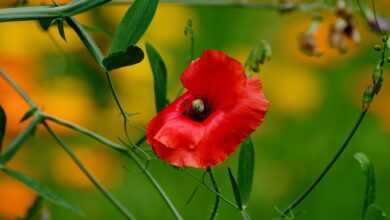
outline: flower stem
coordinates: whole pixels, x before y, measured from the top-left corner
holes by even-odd
[[[231,201],[227,199],[219,192],[215,191],[216,190],[212,187],[211,187],[202,180],[201,180],[189,172],[182,170],[184,173],[191,177],[203,186],[209,191],[213,193],[219,197],[220,198],[227,204],[236,209],[240,209],[239,208],[236,204]]]
[[[5,9],[0,9],[0,22],[13,21],[33,20],[46,19],[52,19],[60,17],[66,17],[76,15],[103,4],[110,2],[112,0],[82,0],[78,1],[73,1],[68,4],[56,7],[46,6],[24,7],[11,8]]]
[[[301,194],[284,210],[279,218],[281,220],[283,220],[291,211],[302,203],[313,191],[320,183],[323,179],[328,173],[338,160],[343,153],[347,148],[348,147],[351,140],[360,126],[367,113],[368,109],[366,109],[360,113],[359,117],[354,126],[345,140],[331,160],[325,167],[320,174],[306,190]]]
[[[213,207],[211,215],[209,219],[212,220],[216,219],[217,214],[220,202],[220,197],[217,195],[216,194],[215,200],[214,207]],[[217,183],[215,179],[211,168],[208,168],[207,170],[207,174],[208,173],[214,189],[216,191],[214,192],[220,193],[220,191]]]
[[[2,78],[16,91],[24,100],[31,108],[37,108],[37,106],[33,101],[27,94],[12,78],[4,71],[0,69],[0,77]]]
[[[91,174],[76,155],[73,151],[52,129],[46,122],[43,122],[43,124],[49,133],[58,143],[66,152],[71,158],[74,162],[85,175],[94,185],[119,211],[123,214],[123,216],[130,220],[135,218],[112,194],[102,185],[96,177]]]
[[[128,133],[128,116],[123,105],[120,100],[119,96],[116,90],[112,80],[111,73],[107,71],[103,63],[104,56],[94,40],[93,39],[88,33],[74,18],[68,17],[64,19],[66,20],[66,21],[69,25],[76,33],[94,58],[97,63],[98,63],[100,67],[105,73],[110,90],[113,96],[115,102],[118,108],[119,109],[123,119],[123,126],[125,134],[128,140],[130,139]]]
[[[36,116],[33,120],[25,130],[17,136],[7,148],[3,155],[1,155],[0,160],[0,164],[4,164],[11,160],[13,157],[21,147],[24,142],[33,134],[37,126],[41,123],[43,119],[41,116]]]
[[[161,3],[178,4],[194,6],[207,6],[230,7],[244,8],[265,9],[269,9],[280,10],[281,4],[273,2],[252,2],[234,1],[216,0],[212,1],[208,0],[161,0]],[[318,2],[314,2],[312,3],[308,3],[296,4],[296,10],[304,11],[308,11],[310,10],[326,8],[325,4]],[[112,4],[130,4],[134,2],[134,0],[112,0]]]
[[[41,113],[46,119],[55,123],[71,129],[91,138],[106,146],[107,146],[124,154],[134,161],[139,169],[142,170],[145,175],[149,181],[160,194],[163,199],[170,209],[173,214],[177,220],[181,220],[183,219],[178,211],[165,192],[153,176],[145,167],[140,158],[130,150],[123,146],[115,143],[93,132],[72,123],[50,115],[45,113]]]

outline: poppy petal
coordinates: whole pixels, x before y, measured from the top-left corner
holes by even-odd
[[[187,88],[193,94],[197,96],[203,96],[207,97],[212,101],[214,105],[222,105],[226,106],[232,103],[240,92],[243,86],[246,82],[246,77],[244,68],[239,62],[229,57],[224,53],[220,51],[215,51],[209,50],[204,52],[200,58],[192,62],[182,75],[181,80],[185,88]]]
[[[262,91],[260,79],[256,78],[247,78],[241,64],[221,52],[215,51],[206,51],[202,57],[192,63],[182,76],[181,79],[188,91],[164,109],[149,123],[147,131],[147,141],[152,147],[157,156],[171,164],[180,167],[207,168],[221,163],[239,147],[240,143],[248,137],[262,122],[268,108],[268,103]],[[187,114],[193,107],[194,101],[199,99],[206,102],[211,101],[211,107],[202,120]]]

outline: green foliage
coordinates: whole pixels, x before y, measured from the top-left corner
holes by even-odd
[[[35,200],[31,207],[28,209],[26,217],[23,219],[27,220],[31,220],[36,219],[36,218],[41,210],[44,203],[44,199],[40,196],[38,196]]]
[[[43,18],[38,20],[40,26],[43,30],[47,31],[51,25],[54,19],[50,18]]]
[[[230,168],[228,168],[228,173],[230,181],[234,195],[236,203],[240,210],[243,210],[243,206],[241,196],[239,187],[237,181],[232,172]]]
[[[140,48],[136,46],[130,45],[125,51],[121,51],[117,52],[111,54],[103,60],[103,64],[108,71],[127,66],[136,64],[140,62],[144,59],[144,53]]]
[[[57,28],[60,35],[64,41],[66,41],[66,37],[64,29],[64,20],[62,19],[57,19],[56,21],[57,25]]]
[[[58,32],[63,40],[66,41],[66,38],[64,28],[64,19],[60,17],[58,18],[43,18],[38,20],[39,24],[43,30],[47,31],[51,25],[56,24],[57,26]]]
[[[19,121],[22,122],[23,122],[27,120],[33,116],[37,111],[39,109],[35,108],[32,108],[23,115],[21,120]]]
[[[110,51],[110,55],[116,53],[123,51],[126,51],[129,46],[135,45],[144,33],[151,22],[156,11],[158,3],[158,0],[136,0],[128,10],[118,26],[112,42],[112,45]]]
[[[388,218],[386,214],[381,208],[374,204],[372,204],[368,207],[367,212],[367,213],[364,219],[365,220],[388,220]]]
[[[64,199],[47,188],[29,177],[24,175],[24,174],[18,172],[4,167],[3,166],[0,170],[9,176],[19,181],[38,193],[40,196],[48,201],[52,202],[52,203],[63,207],[77,214],[82,215],[83,215],[82,211],[78,208],[64,200]]]
[[[6,114],[4,110],[0,104],[0,150],[1,152],[3,140],[5,135],[6,129],[7,119]]]
[[[359,163],[366,177],[366,185],[365,196],[362,213],[362,219],[365,220],[382,220],[387,219],[386,214],[386,213],[375,204],[376,200],[376,188],[375,171],[374,166],[369,159],[364,153],[357,153],[353,156]]]
[[[185,28],[184,31],[185,36],[189,38],[190,50],[190,60],[191,62],[194,58],[195,54],[195,43],[194,36],[193,23],[191,19],[189,19]]]
[[[257,73],[260,71],[260,65],[265,63],[265,62],[270,60],[272,55],[272,51],[271,47],[267,42],[263,40],[261,43],[252,49],[245,63],[245,67],[250,71]]]
[[[157,8],[158,0],[136,0],[128,10],[117,28],[113,39],[111,48],[108,56],[103,60],[103,64],[107,70],[111,70],[122,67],[126,66],[133,65],[142,61],[144,57],[144,55],[141,49],[135,45],[139,40],[142,36],[150,24],[153,18]]]
[[[250,137],[246,141],[241,144],[240,152],[239,156],[238,179],[238,186],[240,190],[242,202],[243,206],[247,206],[250,196],[252,189],[253,180],[255,164],[255,155],[253,143]]]
[[[161,56],[158,52],[151,44],[147,43],[146,45],[146,49],[151,67],[154,79],[154,84],[155,104],[157,112],[159,112],[166,106],[167,102],[167,71],[166,66]]]

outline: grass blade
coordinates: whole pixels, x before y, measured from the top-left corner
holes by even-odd
[[[0,169],[2,171],[9,176],[19,181],[27,186],[36,192],[43,198],[48,201],[52,202],[52,203],[63,207],[77,214],[82,215],[83,215],[83,212],[78,208],[74,206],[66,201],[61,197],[31,178],[23,174],[13,170],[4,167]]]
[[[151,67],[154,79],[155,104],[157,112],[159,112],[164,108],[167,103],[167,70],[164,62],[162,58],[158,52],[151,44],[147,43],[146,44],[146,49]]]
[[[250,196],[252,189],[254,172],[255,164],[255,155],[253,143],[250,137],[246,141],[241,144],[240,154],[239,155],[238,179],[238,186],[241,194],[242,203],[244,207],[247,206]]]

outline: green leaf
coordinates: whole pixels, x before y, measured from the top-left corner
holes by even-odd
[[[64,20],[60,18],[56,20],[58,31],[63,40],[66,41],[66,37],[64,29]]]
[[[135,45],[142,36],[151,22],[153,18],[157,8],[158,0],[136,0],[130,7],[121,21],[117,29],[113,39],[112,44],[110,51],[110,54],[117,53],[125,50],[131,45]]]
[[[159,112],[166,106],[167,102],[167,70],[164,62],[162,58],[156,49],[150,44],[146,43],[146,49],[151,67],[154,79],[155,104],[157,112]]]
[[[39,213],[42,208],[44,201],[44,199],[40,196],[38,196],[35,200],[31,207],[28,210],[26,217],[25,216],[24,220],[32,220],[36,217],[37,217]]]
[[[389,219],[386,214],[381,208],[374,204],[372,204],[368,207],[367,212],[367,213],[364,219],[365,220],[387,220]]]
[[[39,19],[38,21],[40,25],[43,30],[47,31],[51,25],[54,19],[52,18],[41,18],[43,19]]]
[[[36,113],[38,109],[36,108],[31,108],[30,110],[25,113],[20,121],[21,122],[23,122],[30,118]]]
[[[243,210],[242,199],[241,201],[241,196],[237,181],[236,180],[230,168],[228,168],[228,172],[230,180],[234,195],[236,202],[240,210]]]
[[[144,59],[144,54],[142,50],[139,47],[135,46],[129,46],[126,50],[118,52],[111,54],[103,60],[103,64],[108,71],[119,68],[131,65],[133,65],[140,62]]]
[[[52,203],[63,207],[80,215],[83,215],[82,211],[78,208],[67,202],[61,197],[56,194],[44,186],[27,176],[23,174],[13,170],[4,167],[0,169],[2,171],[9,176],[21,182],[36,192],[43,198],[48,201],[52,202]]]
[[[243,219],[244,220],[251,220],[250,216],[246,209],[244,209],[241,211],[241,215]]]
[[[245,207],[248,203],[250,196],[252,188],[254,172],[255,162],[255,156],[254,147],[251,138],[248,138],[246,141],[241,144],[241,147],[239,156],[238,179],[238,184],[240,191],[241,195],[242,203]]]
[[[375,172],[374,167],[373,165],[365,154],[361,153],[355,153],[354,157],[359,163],[366,177],[366,189],[364,202],[363,206],[362,217],[366,216],[367,211],[370,205],[374,204],[376,199],[376,193]]]
[[[5,136],[7,120],[6,114],[4,110],[0,104],[0,150],[1,152],[3,140]]]

